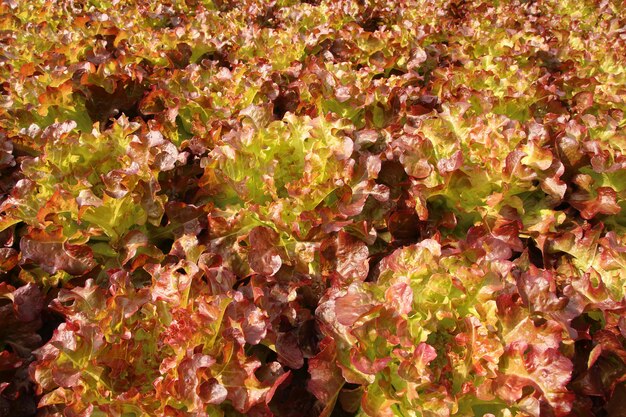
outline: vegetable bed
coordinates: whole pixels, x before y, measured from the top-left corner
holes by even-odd
[[[358,417],[559,417],[626,416],[626,15],[620,0],[397,0],[164,0],[4,0],[0,6],[0,416],[129,417],[151,416]]]

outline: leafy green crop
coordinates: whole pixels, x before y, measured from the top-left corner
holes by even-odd
[[[497,1],[433,0],[190,0],[155,2],[144,0],[4,0],[0,10],[0,417],[60,416],[447,417],[577,417],[622,415],[626,396],[626,118],[626,15],[619,0],[505,0]]]

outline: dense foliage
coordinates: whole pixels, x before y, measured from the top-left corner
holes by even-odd
[[[626,17],[621,0],[336,0],[167,0],[2,0],[0,20],[0,416],[295,416],[410,416],[577,417],[626,416],[626,170]]]

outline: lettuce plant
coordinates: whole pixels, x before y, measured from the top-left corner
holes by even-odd
[[[0,6],[0,323],[0,416],[226,416],[581,417],[621,415],[626,396],[626,217],[626,105],[626,52],[623,5],[617,0],[474,0],[192,0],[155,2],[144,0],[4,0]]]

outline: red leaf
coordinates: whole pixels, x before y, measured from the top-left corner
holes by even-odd
[[[429,381],[429,372],[427,368],[430,362],[432,362],[437,356],[436,350],[430,345],[422,342],[415,349],[412,356],[407,360],[402,361],[398,370],[400,376],[408,380],[416,382],[421,382],[423,379]]]
[[[226,400],[228,392],[224,386],[219,383],[216,379],[212,378],[212,379],[201,384],[199,388],[199,394],[203,401],[209,404],[217,405],[221,403]]]
[[[499,379],[498,395],[507,401],[515,402],[521,399],[524,394],[523,389],[527,386],[535,388],[537,394],[543,397],[553,408],[556,416],[560,417],[568,415],[574,398],[573,394],[568,391],[567,386],[572,374],[573,366],[571,362],[556,349],[552,348],[546,349],[539,349],[522,342],[515,342],[507,348],[506,356],[506,365],[503,370],[504,374]]]
[[[263,311],[252,304],[246,310],[244,319],[242,324],[242,328],[246,342],[252,345],[258,344],[267,334],[267,314]]]
[[[333,338],[327,337],[320,342],[320,352],[314,357],[310,359],[308,368],[311,378],[308,382],[307,387],[324,406],[324,411],[328,410],[332,411],[339,391],[345,383],[341,371],[336,364],[336,344]]]
[[[364,281],[369,271],[369,251],[366,244],[360,240],[345,232],[340,231],[338,235],[337,252],[336,251],[337,263],[337,272],[347,280],[357,280]]]
[[[439,160],[437,164],[437,168],[442,176],[444,175],[455,171],[461,167],[463,163],[463,156],[462,151],[458,150],[449,158],[443,158]]]
[[[15,290],[13,294],[13,302],[16,313],[16,317],[20,320],[26,322],[36,320],[39,316],[44,306],[44,299],[43,295],[37,286],[33,283],[29,283]]]
[[[93,258],[92,250],[88,246],[82,245],[73,245],[66,243],[64,238],[58,233],[54,235],[47,234],[46,232],[36,230],[23,237],[20,241],[20,247],[24,258],[32,261],[39,265],[47,273],[54,274],[60,269],[72,275],[82,275],[88,272],[95,267],[96,263]]]
[[[335,314],[338,322],[345,326],[351,326],[357,321],[360,316],[368,312],[373,306],[371,298],[369,294],[362,290],[361,286],[355,283],[349,286],[347,294],[335,300]]]
[[[202,368],[209,368],[217,361],[208,355],[197,354],[193,354],[193,356],[184,358],[180,363],[178,367],[178,373],[177,390],[183,398],[185,398],[193,400],[196,396],[196,392],[199,384],[198,371]]]
[[[227,268],[223,265],[221,256],[210,253],[203,253],[198,260],[198,266],[203,272],[208,282],[212,294],[216,294],[225,293],[234,287],[233,286],[236,282],[236,278],[232,271]]]
[[[276,347],[279,362],[293,369],[298,369],[302,367],[304,363],[303,354],[298,345],[298,340],[294,333],[284,333],[280,332],[276,341]]]
[[[249,233],[250,249],[248,253],[248,260],[252,269],[259,274],[272,276],[279,270],[282,265],[282,261],[279,250],[276,246],[278,239],[278,234],[273,230],[267,227],[257,226]]]
[[[573,194],[570,199],[570,204],[581,212],[581,217],[588,220],[599,214],[609,215],[613,215],[617,214],[621,211],[621,207],[617,203],[617,194],[615,190],[609,187],[599,187],[597,190],[597,194],[596,198],[590,200],[586,193]]]
[[[594,96],[593,92],[585,91],[576,94],[572,99],[575,105],[576,110],[581,113],[582,113],[593,105],[594,100]]]

